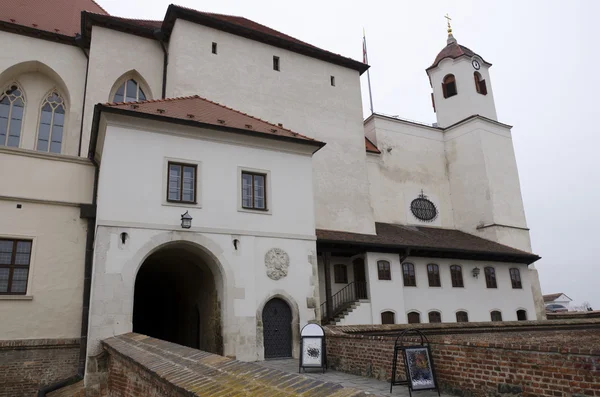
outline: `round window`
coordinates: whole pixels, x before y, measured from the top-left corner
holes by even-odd
[[[427,198],[422,192],[417,198],[412,201],[410,206],[412,214],[418,219],[422,221],[429,222],[433,221],[437,217],[438,213],[437,209],[434,203]]]

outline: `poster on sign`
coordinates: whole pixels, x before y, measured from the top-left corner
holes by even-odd
[[[299,366],[299,373],[304,368],[323,368],[323,373],[327,365],[326,360],[325,337],[323,328],[317,324],[308,324],[301,329],[301,344]]]
[[[430,356],[428,346],[416,346],[414,347],[407,347],[404,349],[405,359],[407,366],[407,370],[408,380],[413,390],[423,390],[436,389],[436,386],[432,369]]]

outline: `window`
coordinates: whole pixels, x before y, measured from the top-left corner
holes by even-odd
[[[128,102],[145,101],[146,97],[138,82],[133,79],[129,79],[122,84],[117,90],[113,98],[113,102]]]
[[[405,263],[401,266],[403,266],[403,272],[404,286],[416,286],[416,279],[414,265],[411,263]]]
[[[464,311],[459,311],[457,312],[456,313],[456,321],[459,322],[468,322],[468,313]]]
[[[196,203],[196,177],[197,165],[168,162],[168,177],[167,202]]]
[[[514,289],[520,289],[522,288],[522,284],[519,269],[515,268],[511,268],[510,271],[510,275],[512,287]]]
[[[20,240],[0,239],[0,294],[24,295],[27,290],[27,283],[29,270],[32,242],[27,240]]]
[[[486,284],[487,288],[497,288],[497,283],[496,279],[495,270],[493,267],[487,267],[484,269],[485,273]]]
[[[386,311],[381,313],[381,323],[384,324],[395,324],[395,313],[391,311]]]
[[[430,288],[431,287],[441,287],[441,284],[439,270],[439,266],[435,264],[428,264],[427,267],[429,283]]]
[[[37,150],[43,152],[60,153],[62,144],[65,116],[65,107],[63,99],[58,92],[52,91],[46,98],[42,106],[38,133]]]
[[[522,310],[517,310],[517,317],[518,321],[526,321],[527,319],[527,315],[526,311],[521,309]]]
[[[335,86],[335,76],[330,76],[330,82],[331,86]]]
[[[457,95],[457,88],[456,81],[454,75],[450,74],[445,77],[444,78],[442,85],[442,87],[444,98],[449,98],[453,96]]]
[[[278,71],[280,71],[280,58],[276,56],[273,56],[273,70]]]
[[[0,95],[0,146],[19,147],[21,128],[25,103],[23,92],[16,84],[13,84]]]
[[[420,323],[420,313],[416,312],[409,312],[407,316],[408,318],[408,323],[411,324],[415,324]]]
[[[216,42],[212,42],[212,54],[217,54],[217,44]]]
[[[379,280],[391,280],[390,262],[382,260],[377,262],[378,268],[378,276]]]
[[[461,266],[457,265],[452,265],[450,268],[452,284],[452,287],[459,288],[463,288],[464,286]]]
[[[429,323],[441,323],[441,313],[437,311],[432,311],[428,313],[429,321]]]
[[[487,92],[486,83],[479,72],[474,72],[474,79],[476,90],[479,94],[483,95],[487,95]]]
[[[502,321],[502,315],[500,311],[492,311],[491,314],[491,321],[496,322]]]
[[[267,211],[266,194],[266,174],[257,173],[242,171],[242,208],[246,209],[261,210]]]
[[[347,270],[347,266],[343,264],[338,264],[334,265],[334,277],[335,283],[342,283],[347,284],[348,282]]]

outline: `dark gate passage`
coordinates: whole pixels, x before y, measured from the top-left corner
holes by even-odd
[[[292,319],[292,314],[289,306],[284,300],[277,298],[273,298],[265,306],[262,313],[263,329],[264,353],[265,359],[274,358],[288,358],[292,357],[292,329],[291,325]]]

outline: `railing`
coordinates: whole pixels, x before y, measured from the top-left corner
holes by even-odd
[[[322,322],[327,323],[344,310],[348,308],[353,303],[361,299],[367,299],[367,286],[366,282],[352,282],[339,291],[331,297],[332,307],[332,311],[331,315],[328,315],[327,311],[327,301],[324,301],[321,305]]]

